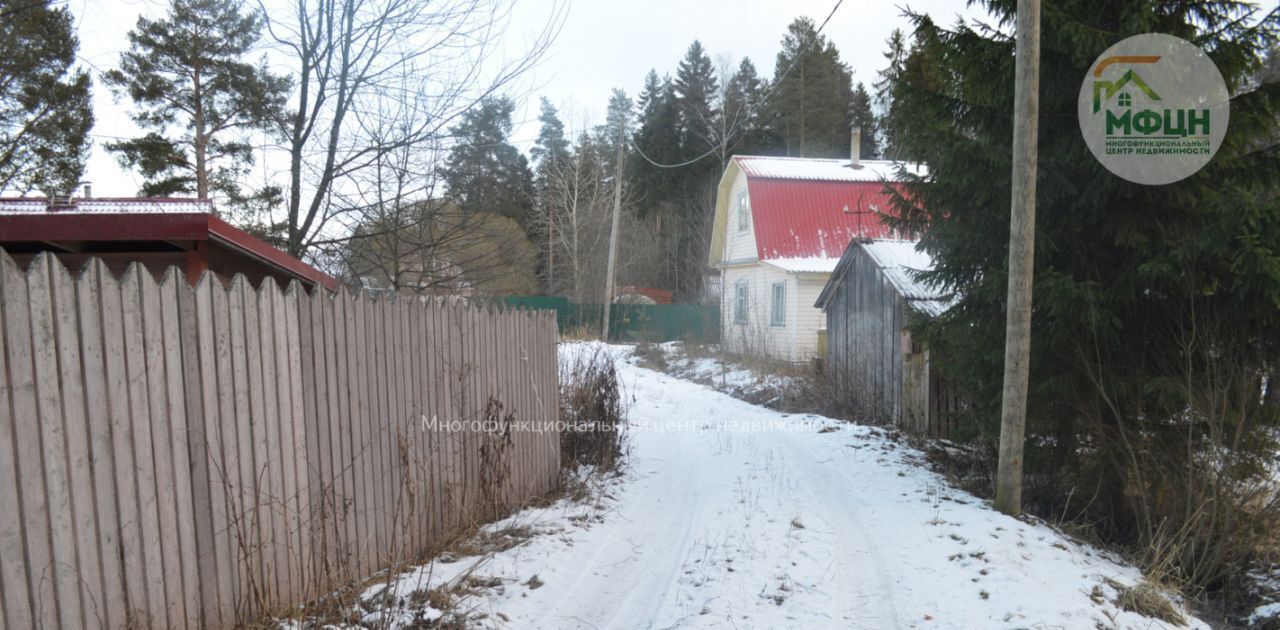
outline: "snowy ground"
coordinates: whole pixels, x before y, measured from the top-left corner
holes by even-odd
[[[631,396],[632,450],[628,472],[610,486],[601,506],[562,503],[548,509],[527,511],[489,529],[527,525],[542,533],[513,548],[483,558],[452,558],[402,575],[389,586],[372,586],[367,597],[388,589],[412,611],[370,613],[365,623],[395,627],[438,617],[440,613],[410,594],[444,584],[467,582],[475,591],[462,606],[479,626],[505,628],[1162,628],[1168,624],[1116,608],[1116,585],[1138,584],[1141,574],[1051,530],[1000,515],[973,496],[954,490],[922,465],[920,453],[891,441],[876,429],[807,416],[790,416],[745,403],[703,386],[637,367],[624,360],[619,371]],[[565,352],[581,351],[582,345],[566,345]]]

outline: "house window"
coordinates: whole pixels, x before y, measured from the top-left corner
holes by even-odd
[[[771,326],[786,326],[786,287],[785,283],[774,283],[772,289]]]
[[[744,192],[738,196],[737,221],[737,228],[739,233],[748,231],[750,223],[750,215],[747,194]]]
[[[733,320],[735,324],[745,324],[747,320],[747,286],[745,282],[738,282],[734,288],[734,295]]]

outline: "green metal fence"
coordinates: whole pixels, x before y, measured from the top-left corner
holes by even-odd
[[[660,342],[678,340],[713,343],[719,340],[719,309],[717,305],[695,304],[613,304],[610,316],[610,338],[615,340]],[[603,305],[572,303],[566,297],[546,296],[510,296],[501,299],[504,304],[523,308],[556,311],[559,328],[562,333],[579,330],[597,334],[602,323]]]

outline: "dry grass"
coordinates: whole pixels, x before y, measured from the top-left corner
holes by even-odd
[[[626,410],[622,389],[613,359],[604,349],[597,347],[592,350],[583,352],[562,364],[560,374],[560,416],[565,426],[561,433],[561,467],[566,470],[575,470],[583,466],[589,466],[600,472],[612,471],[618,466],[626,451]]]
[[[565,329],[560,335],[562,341],[590,341],[599,340],[600,336],[600,330],[598,326],[587,325],[583,324]]]
[[[819,362],[796,364],[758,357],[727,354],[714,345],[683,343],[666,347],[650,344],[642,344],[636,347],[634,354],[641,366],[712,387],[741,400],[785,413],[811,413],[839,419],[858,419],[856,413],[840,404],[834,395],[822,366]],[[713,376],[693,376],[678,369],[675,364],[688,360],[709,359],[719,360],[725,371],[745,370],[755,374],[755,382],[739,385],[725,385]]]
[[[516,547],[536,535],[537,531],[530,527],[522,525],[515,525],[492,531],[481,528],[472,536],[455,542],[446,552],[458,556],[478,556],[500,552]]]
[[[1186,619],[1164,589],[1154,585],[1147,580],[1134,587],[1125,587],[1121,585],[1112,585],[1120,592],[1115,603],[1122,609],[1139,614],[1149,618],[1161,620],[1176,626],[1186,625]]]

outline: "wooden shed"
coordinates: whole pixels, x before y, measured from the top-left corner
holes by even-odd
[[[815,304],[825,313],[827,350],[826,357],[827,373],[839,402],[869,419],[901,427],[915,435],[945,437],[951,429],[950,416],[959,406],[952,390],[938,374],[928,348],[913,338],[908,328],[914,317],[934,317],[944,312],[951,302],[917,279],[916,272],[930,269],[933,263],[928,254],[917,250],[915,241],[891,240],[854,241],[847,247]]]

